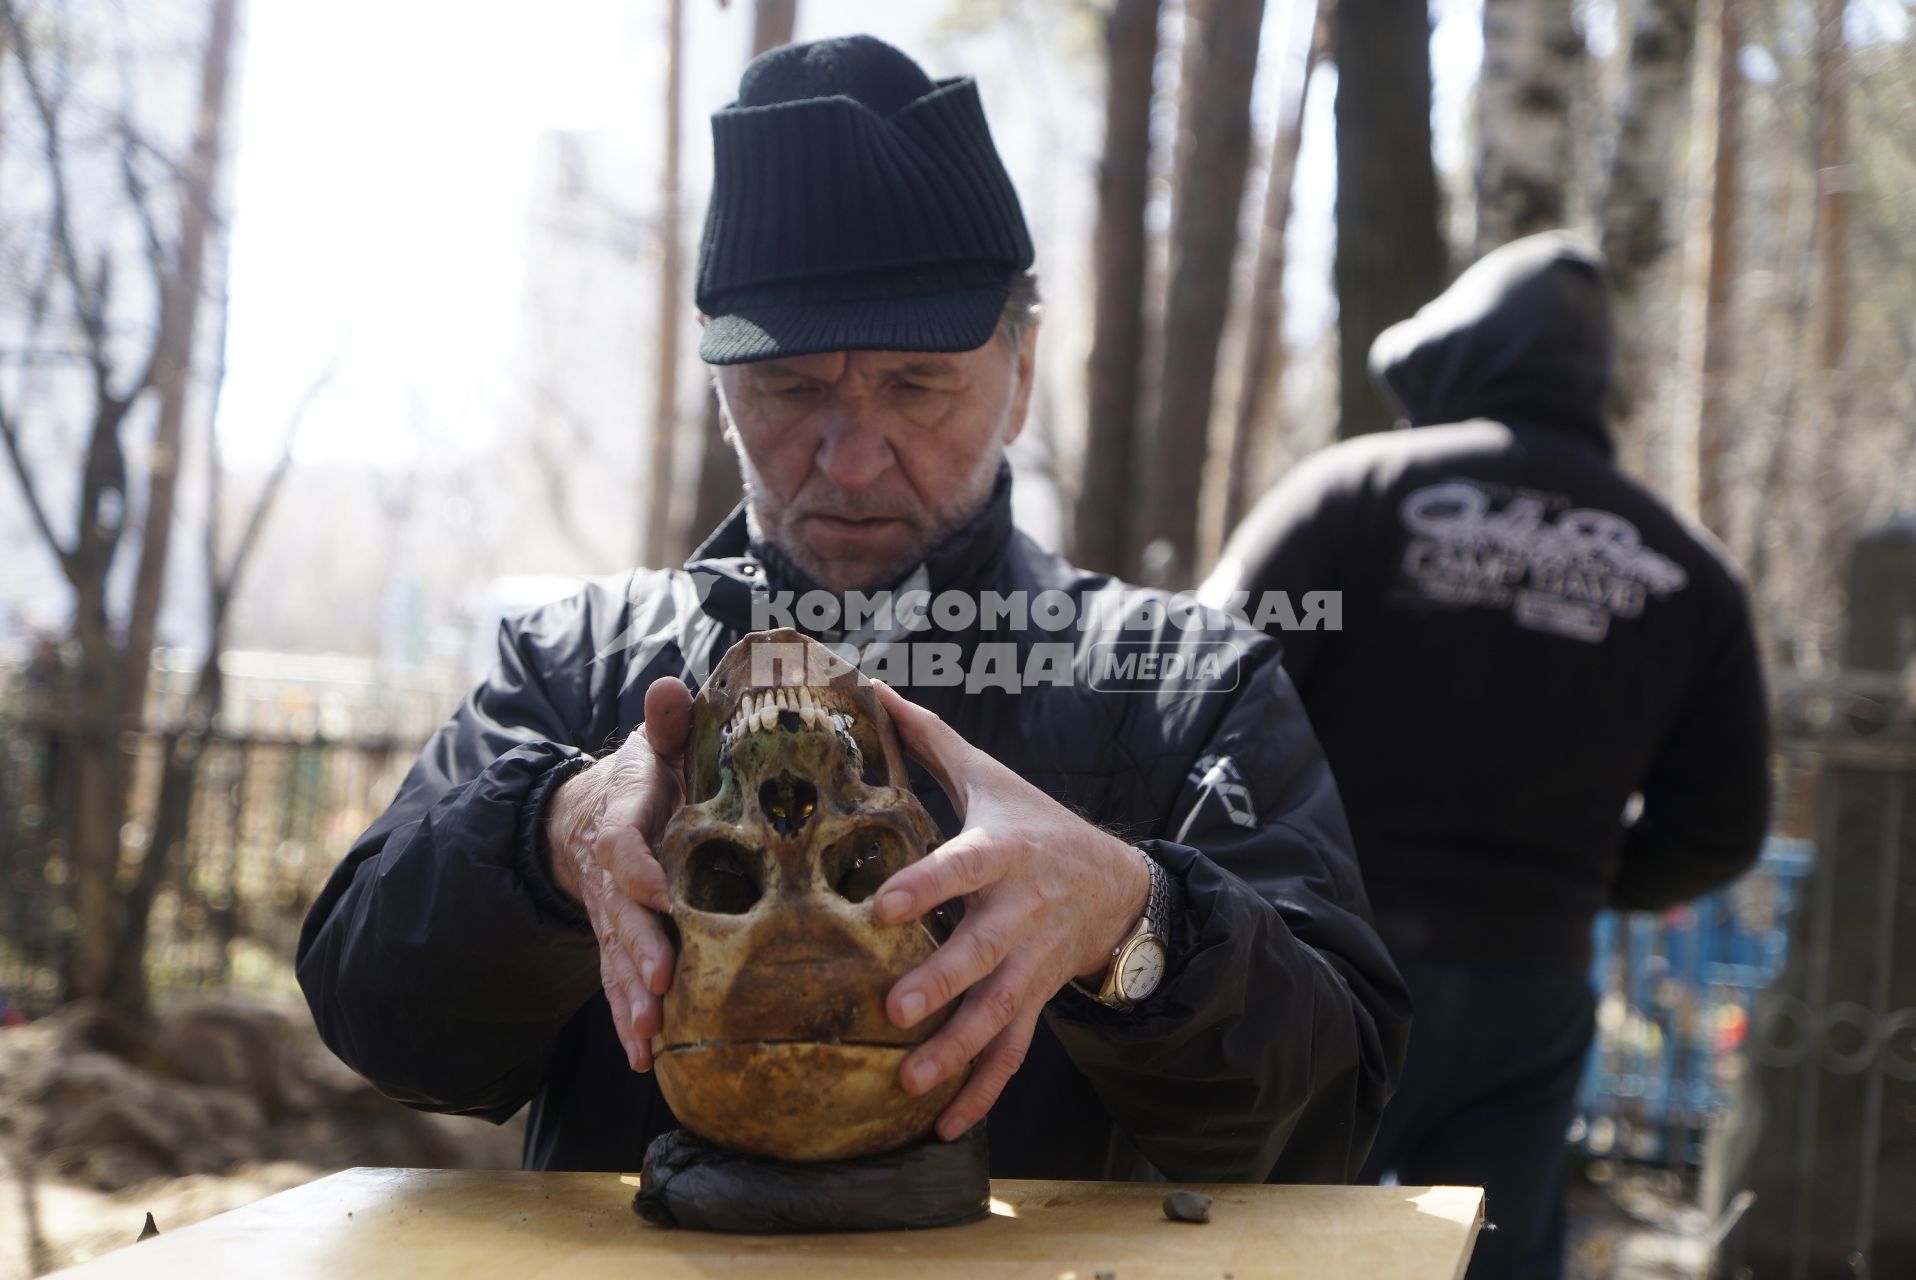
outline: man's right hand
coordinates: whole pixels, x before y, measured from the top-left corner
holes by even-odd
[[[661,1028],[661,997],[670,986],[675,954],[659,918],[669,907],[665,877],[653,851],[667,821],[684,800],[683,757],[690,725],[691,693],[677,677],[661,677],[646,690],[644,722],[617,751],[564,781],[548,800],[546,819],[552,878],[561,889],[583,905],[599,942],[602,981],[616,1030],[633,1071],[647,1071],[651,1065],[650,1039]]]

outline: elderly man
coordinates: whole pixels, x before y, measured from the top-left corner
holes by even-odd
[[[647,1072],[674,961],[654,840],[678,802],[690,693],[742,633],[774,622],[791,601],[892,589],[938,603],[913,621],[797,623],[865,658],[902,655],[910,701],[886,691],[921,794],[948,841],[882,885],[875,910],[898,923],[962,897],[966,914],[947,944],[889,991],[886,1014],[903,1028],[953,1005],[952,1018],[901,1065],[900,1086],[916,1094],[974,1063],[936,1131],[951,1140],[986,1119],[994,1176],[1135,1177],[1151,1166],[1182,1180],[1347,1180],[1359,1170],[1392,1083],[1407,1026],[1404,989],[1371,925],[1334,784],[1270,641],[1199,614],[1074,569],[1012,528],[1005,450],[1023,425],[1032,382],[1037,308],[1028,232],[969,79],[935,82],[898,50],[857,36],[776,50],[751,64],[735,103],[715,115],[715,186],[699,264],[704,359],[713,364],[748,497],[682,571],[641,571],[504,626],[499,665],[426,749],[390,809],[353,847],[315,904],[301,940],[298,973],[326,1042],[389,1094],[416,1107],[503,1119],[532,1103],[525,1161],[532,1168],[628,1169],[673,1119]],[[1114,642],[1149,662],[1095,670]],[[1008,600],[1022,620],[958,606]]]

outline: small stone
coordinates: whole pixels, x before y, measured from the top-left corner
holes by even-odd
[[[1208,1223],[1210,1206],[1213,1202],[1211,1197],[1200,1193],[1181,1189],[1170,1192],[1164,1199],[1163,1210],[1167,1218],[1173,1221],[1196,1223]]]

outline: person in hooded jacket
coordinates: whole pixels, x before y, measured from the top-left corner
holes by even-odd
[[[1565,1134],[1592,1030],[1591,925],[1602,908],[1660,910],[1723,885],[1755,861],[1768,818],[1767,705],[1745,592],[1718,545],[1616,467],[1604,417],[1612,364],[1608,290],[1599,258],[1555,233],[1523,239],[1487,255],[1415,316],[1379,336],[1370,366],[1414,428],[1357,438],[1308,456],[1267,495],[1234,534],[1200,598],[1224,606],[1265,591],[1341,593],[1340,627],[1284,632],[1284,661],[1323,744],[1346,804],[1379,928],[1412,987],[1415,1022],[1405,1074],[1365,1168],[1366,1180],[1484,1185],[1491,1231],[1480,1238],[1470,1276],[1556,1276],[1562,1271]]]
[[[639,570],[502,626],[498,664],[423,751],[390,807],[350,849],[309,911],[296,970],[324,1041],[387,1094],[417,1108],[504,1120],[530,1104],[524,1163],[532,1169],[630,1170],[676,1121],[648,1071],[674,960],[654,842],[677,802],[691,692],[744,633],[780,622],[866,656],[910,651],[911,685],[882,693],[913,764],[912,783],[948,840],[878,888],[873,909],[898,924],[962,897],[965,915],[945,945],[887,993],[887,1016],[908,1027],[949,1004],[954,1016],[900,1065],[900,1087],[921,1094],[971,1063],[970,1078],[936,1122],[947,1141],[986,1121],[991,1176],[1087,1179],[1163,1174],[1193,1181],[1347,1181],[1359,1171],[1399,1065],[1408,1021],[1405,989],[1371,923],[1337,791],[1271,641],[1200,610],[1173,626],[1164,598],[1073,567],[1014,528],[1005,449],[1022,425],[1032,383],[1037,313],[1030,238],[969,78],[934,82],[906,55],[866,36],[779,48],[750,64],[736,102],[714,115],[715,183],[700,259],[701,356],[713,366],[747,500],[680,569]],[[935,607],[908,632],[896,620],[846,628],[791,603],[887,589],[942,602],[1018,601],[1024,622]],[[1212,671],[1112,688],[1095,665],[1117,640],[1154,658],[1231,654]],[[1119,949],[1160,963],[1119,967]]]

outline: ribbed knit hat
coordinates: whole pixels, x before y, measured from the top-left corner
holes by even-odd
[[[779,47],[752,61],[742,76],[737,100],[713,115],[715,178],[701,243],[696,299],[706,319],[699,355],[713,365],[846,350],[966,351],[990,340],[1015,276],[1031,267],[1033,249],[1015,191],[995,149],[973,79],[933,80],[908,56],[877,39],[861,35]]]

